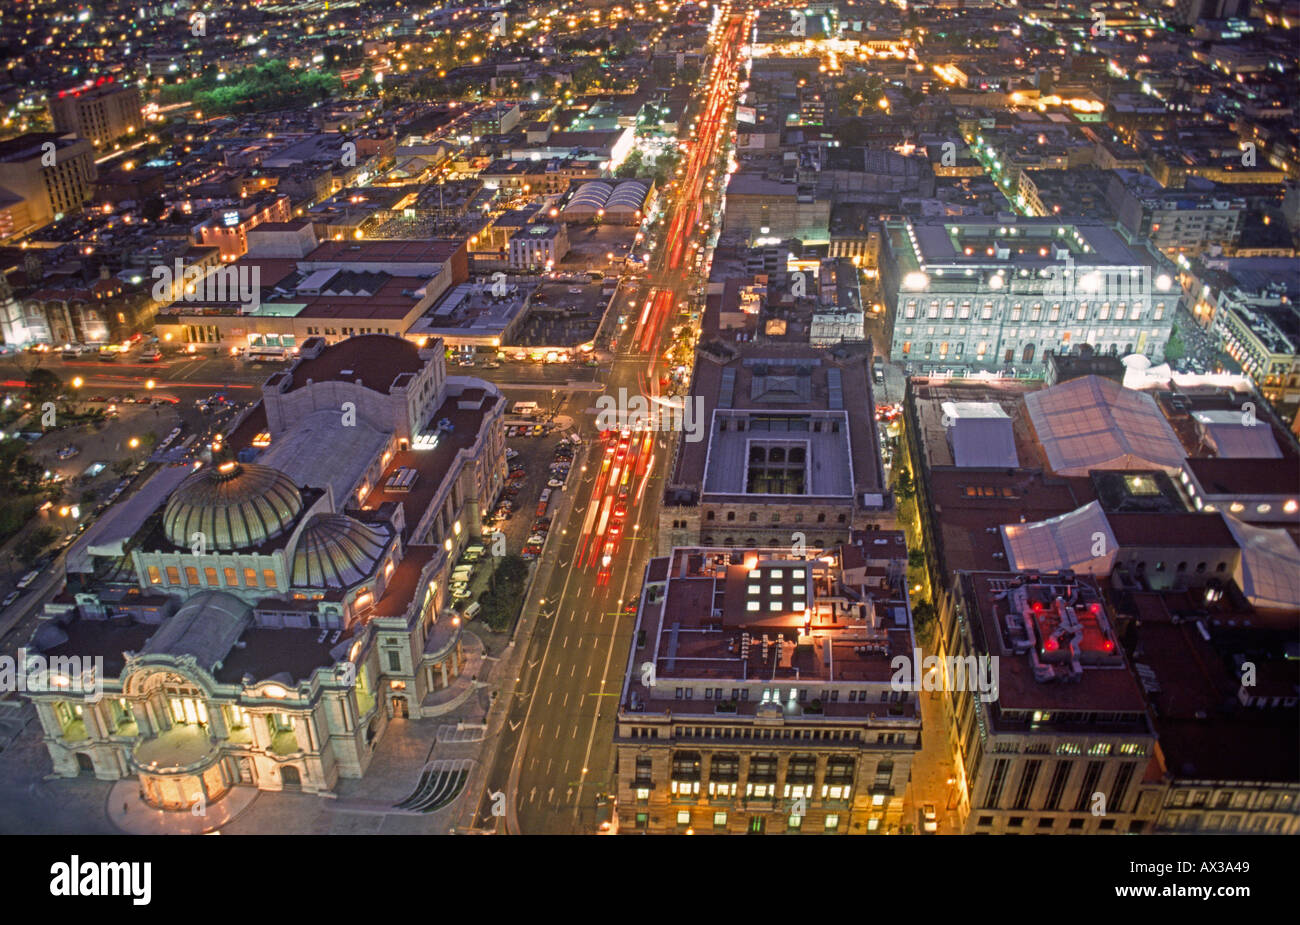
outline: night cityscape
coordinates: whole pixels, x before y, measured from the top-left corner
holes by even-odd
[[[957,858],[953,835],[1279,836],[1300,831],[1300,0],[1055,0],[567,2],[4,0],[0,26],[0,830],[9,835],[891,835]]]

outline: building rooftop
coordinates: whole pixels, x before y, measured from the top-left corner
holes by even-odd
[[[304,388],[308,383],[332,380],[351,382],[359,380],[364,387],[387,395],[401,375],[419,373],[426,363],[414,344],[400,337],[385,335],[361,335],[349,337],[323,348],[317,356],[301,358],[291,369],[292,381],[288,391]]]
[[[914,642],[905,586],[905,548],[897,575],[902,579],[885,588],[846,584],[837,554],[807,560],[765,550],[679,548],[666,557],[651,560],[647,573],[647,591],[638,616],[638,632],[644,632],[646,644],[633,653],[634,666],[625,686],[623,708],[632,712],[713,713],[716,704],[683,700],[673,682],[700,681],[753,689],[754,694],[732,703],[739,718],[755,718],[769,702],[759,699],[757,687],[774,683],[813,686],[805,698],[780,703],[786,715],[822,715],[829,719],[867,718],[876,715],[915,716],[915,703],[880,703],[877,698],[838,696],[833,702],[823,692],[829,685],[888,684],[894,675],[893,657],[913,655]],[[637,666],[647,661],[654,665],[654,684],[641,683],[648,674]]]
[[[1179,468],[1186,456],[1184,449],[1152,397],[1098,376],[1084,376],[1025,396],[1025,403],[1035,432],[1045,451],[1052,471],[1062,475],[1084,475],[1092,469],[1162,468],[1173,471]]]
[[[737,349],[720,345],[715,351],[702,350],[697,359],[692,395],[702,398],[705,440],[683,441],[672,480],[676,484],[703,486],[703,494],[763,495],[844,497],[884,491],[866,360],[861,356],[838,359],[831,353],[806,346],[747,345]]]
[[[1300,680],[1300,665],[1289,655],[1300,627],[1296,613],[1272,617],[1237,605],[1227,597],[1212,602],[1188,591],[1133,591],[1119,602],[1120,611],[1133,618],[1133,643],[1142,650],[1133,659],[1152,709],[1163,764],[1175,778],[1225,781],[1262,780],[1293,783],[1300,778],[1300,747],[1294,734],[1298,718],[1295,699]],[[1249,691],[1241,686],[1241,663],[1248,660],[1257,666],[1257,685]],[[1284,705],[1243,703],[1244,694],[1268,699],[1279,696]]]
[[[1109,713],[1126,714],[1130,726],[1144,721],[1146,703],[1121,651],[1113,619],[1098,585],[1088,578],[1045,574],[1039,577],[1008,572],[961,572],[959,576],[977,655],[998,656],[999,693],[995,714],[1010,721],[1009,712],[1034,711],[1055,714],[1054,720],[1062,723],[1067,715]],[[1117,723],[1114,731],[1125,728]]]

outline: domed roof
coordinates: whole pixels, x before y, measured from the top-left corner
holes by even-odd
[[[227,551],[254,547],[276,536],[291,525],[302,509],[302,496],[290,477],[273,468],[247,463],[226,462],[196,473],[180,485],[171,496],[164,511],[163,525],[167,538],[176,546],[191,547],[195,533],[202,533],[206,550]]]
[[[341,513],[322,513],[312,517],[300,532],[291,567],[291,584],[296,587],[331,588],[348,588],[371,575],[388,542],[388,537],[384,531]]]

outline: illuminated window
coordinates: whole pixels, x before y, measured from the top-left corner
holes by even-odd
[[[216,569],[213,567],[205,567],[204,571],[204,575],[207,585],[212,586],[218,585],[218,577]]]
[[[225,583],[227,587],[238,587],[238,581],[236,568],[231,567],[224,567],[224,573]]]
[[[208,723],[208,714],[206,705],[202,700],[189,697],[170,697],[170,705],[174,722],[178,724],[202,725]]]
[[[180,577],[178,569],[174,566],[167,566],[166,569],[167,580],[170,585],[180,585]]]
[[[149,582],[152,584],[157,584],[161,583],[161,575],[157,566],[148,566],[148,572]]]
[[[258,586],[256,570],[250,567],[245,567],[243,571],[244,575],[244,581],[245,587],[252,588],[257,588]]]
[[[747,611],[752,612],[761,611],[761,602],[757,601],[751,601],[747,603]]]
[[[680,826],[686,826],[690,824],[690,814],[689,810],[682,810],[677,813],[677,824]]]
[[[828,832],[833,832],[837,830],[839,826],[839,814],[828,814],[825,818],[825,830]]]
[[[274,569],[268,569],[263,569],[262,574],[265,587],[273,589],[276,587],[276,575]]]
[[[769,611],[774,612],[778,612],[783,609],[781,601],[774,601],[769,604]]]
[[[199,585],[199,576],[197,568],[192,566],[185,567],[186,580],[187,584],[196,586]]]

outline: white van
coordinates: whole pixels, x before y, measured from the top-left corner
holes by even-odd
[[[472,602],[465,610],[462,615],[466,621],[474,619],[481,610],[481,605],[477,602]]]

